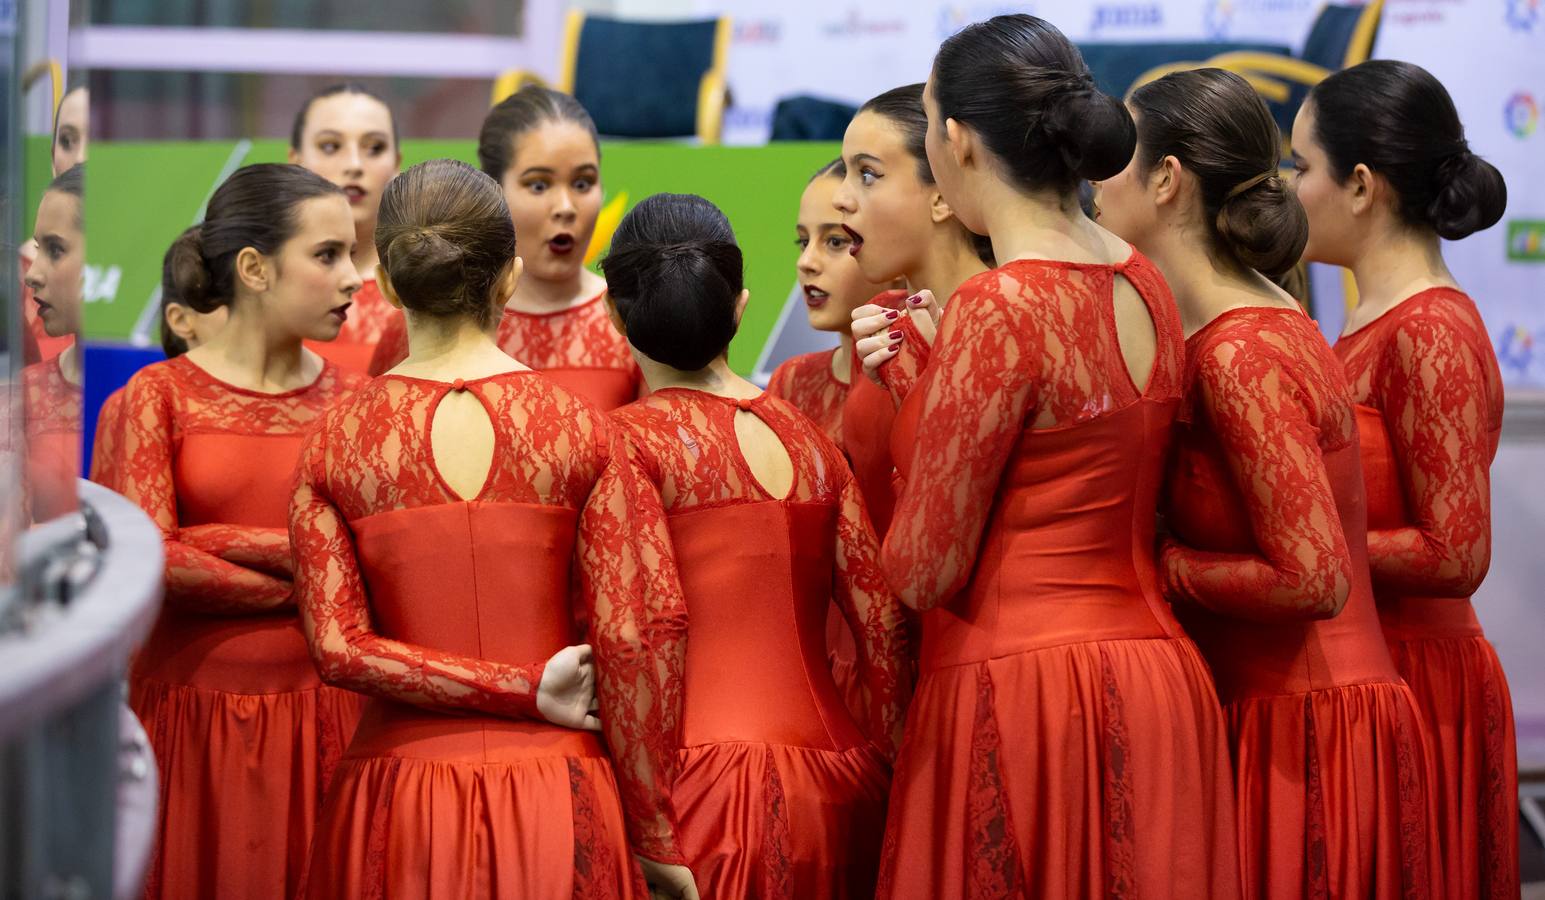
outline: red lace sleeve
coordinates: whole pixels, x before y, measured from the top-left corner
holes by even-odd
[[[972,284],[995,277],[992,271],[968,283],[951,303],[943,320],[929,369],[919,388],[925,392],[910,473],[884,545],[882,557],[885,575],[904,603],[924,610],[949,600],[965,586],[973,570],[982,533],[1007,459],[1026,426],[1041,358],[1022,345],[1035,339],[1040,326],[1023,315],[1024,298],[1005,298],[1000,291],[971,289]],[[969,289],[974,296],[960,299]]]
[[[858,666],[867,697],[870,729],[883,750],[893,759],[899,746],[910,689],[907,671],[906,625],[901,606],[887,585],[879,565],[879,545],[855,480],[850,475],[842,490],[836,534],[834,596],[857,640]]]
[[[285,528],[269,528],[212,523],[203,525],[180,528],[177,535],[179,541],[199,551],[205,552],[231,563],[288,579],[293,577],[293,563],[288,532]]]
[[[325,428],[311,433],[302,452],[289,514],[290,539],[295,551],[297,596],[302,626],[320,675],[328,683],[358,692],[439,710],[471,710],[509,718],[542,719],[535,701],[545,661],[518,666],[444,652],[380,636],[374,632],[351,532],[327,493]]]
[[[878,375],[898,408],[916,386],[928,364],[932,349],[909,315],[904,314],[891,326],[891,330],[902,332],[903,338],[896,356],[879,366]]]
[[[1376,586],[1401,594],[1469,597],[1484,579],[1490,563],[1490,462],[1494,450],[1490,434],[1493,417],[1487,402],[1496,395],[1485,360],[1464,336],[1461,323],[1447,319],[1456,314],[1447,304],[1427,303],[1424,309],[1404,318],[1390,333],[1372,384],[1384,417],[1414,527],[1371,531],[1368,537],[1370,564]]]
[[[121,457],[117,476],[121,494],[140,505],[161,530],[165,543],[167,604],[209,614],[239,615],[276,609],[290,604],[293,595],[290,580],[277,578],[225,560],[181,541],[178,536],[177,505],[173,478],[174,398],[170,375],[147,371],[131,379],[125,394],[121,433]]]
[[[406,358],[409,350],[405,320],[405,315],[396,315],[386,320],[382,325],[379,339],[373,351],[368,367],[369,376],[377,376],[390,370]]]
[[[125,388],[119,388],[107,397],[100,408],[93,443],[93,449],[89,476],[92,481],[113,489],[117,488],[117,460],[121,458],[120,440],[121,436],[121,420]]]
[[[620,436],[612,438],[609,462],[582,512],[576,553],[580,561],[580,586],[594,625],[601,721],[614,759],[633,844],[640,854],[665,863],[684,864],[670,804],[684,693],[686,611],[660,495],[626,456],[628,452]]]
[[[1196,376],[1197,403],[1219,443],[1245,504],[1258,554],[1202,552],[1167,539],[1161,557],[1165,593],[1228,616],[1265,623],[1332,617],[1340,611],[1351,589],[1352,562],[1324,461],[1313,396],[1320,392],[1299,383],[1289,368],[1294,346],[1272,349],[1262,345],[1276,336],[1229,337],[1202,349]],[[1331,449],[1349,445],[1354,427],[1349,397],[1326,442]]]

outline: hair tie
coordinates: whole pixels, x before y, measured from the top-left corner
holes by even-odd
[[[1272,170],[1253,177],[1237,185],[1226,194],[1223,201],[1224,203],[1250,190],[1270,178],[1277,176],[1277,170]]]

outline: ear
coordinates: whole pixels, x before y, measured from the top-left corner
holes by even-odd
[[[627,332],[626,326],[609,291],[603,292],[603,303],[606,309],[608,316],[617,332],[626,338]]]
[[[514,256],[494,285],[501,307],[512,297],[523,274],[524,267],[523,260],[518,256]]]
[[[1181,192],[1182,182],[1182,168],[1178,159],[1171,155],[1163,158],[1149,175],[1149,189],[1153,191],[1156,205],[1162,206],[1175,202]]]
[[[384,265],[378,264],[375,269],[375,275],[378,288],[383,297],[390,305],[399,310],[403,310],[403,305],[391,282]]]
[[[1351,210],[1354,215],[1365,214],[1373,208],[1376,190],[1380,187],[1380,181],[1365,164],[1359,163],[1354,168],[1344,186],[1351,203]]]
[[[935,224],[941,224],[954,217],[953,211],[940,192],[936,190],[930,194],[930,213],[931,221]]]
[[[300,156],[298,150],[292,147],[287,152],[287,161],[289,164],[296,165],[300,165]]]
[[[749,289],[743,289],[740,293],[736,301],[734,316],[735,323],[738,329],[744,313],[749,301],[750,294]]]
[[[163,315],[166,326],[172,333],[185,342],[194,338],[194,328],[188,308],[179,303],[167,303],[163,309]]]
[[[945,121],[945,130],[947,142],[957,167],[964,169],[970,164],[974,164],[976,137],[972,130],[951,117]]]
[[[239,282],[250,290],[260,293],[270,290],[272,279],[269,269],[269,260],[255,248],[249,246],[241,249],[233,264]]]

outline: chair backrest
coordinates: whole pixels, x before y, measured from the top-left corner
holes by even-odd
[[[803,95],[780,99],[772,114],[771,141],[840,141],[857,110],[854,105]]]
[[[588,110],[602,135],[618,137],[663,138],[696,135],[700,88],[705,75],[721,66],[724,51],[720,19],[668,22],[638,22],[588,16],[583,19],[572,54],[572,74],[565,72],[563,86]]]
[[[1364,61],[1368,58],[1382,12],[1382,2],[1373,0],[1365,4],[1327,4],[1320,12],[1312,26],[1300,58],[1333,72]]]

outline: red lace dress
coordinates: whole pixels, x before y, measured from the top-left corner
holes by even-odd
[[[404,315],[383,296],[374,278],[364,279],[361,289],[354,294],[346,319],[334,341],[307,341],[306,346],[326,359],[351,372],[364,373],[369,369],[378,344],[389,331],[401,333]]]
[[[897,496],[896,483],[896,464],[891,455],[893,425],[900,400],[862,374],[861,362],[855,353],[852,370],[851,387],[844,403],[842,417],[843,447],[852,464],[853,470],[877,533],[883,538],[889,531]],[[871,300],[871,304],[899,310],[908,296],[907,291],[894,290],[881,293]],[[908,343],[916,343],[915,334],[908,332]],[[906,322],[908,317],[901,315],[901,321]]]
[[[878,896],[917,898],[1237,897],[1240,891],[1226,727],[1205,665],[1158,592],[1154,545],[1158,491],[1180,395],[1184,348],[1177,313],[1166,285],[1153,265],[1136,252],[1120,266],[1027,260],[1008,263],[966,281],[949,303],[927,370],[898,413],[892,444],[907,482],[881,557],[888,582],[924,612],[920,678],[895,773]],[[1112,296],[1118,275],[1136,287],[1154,322],[1159,349],[1145,388],[1134,385],[1119,348]]]
[[[21,375],[26,447],[25,483],[23,493],[27,507],[24,521],[44,522],[78,509],[76,482],[81,470],[83,407],[81,387],[69,381],[62,371],[60,357],[56,356],[23,368]]]
[[[1368,503],[1368,551],[1378,612],[1394,661],[1419,701],[1436,756],[1436,790],[1447,897],[1513,898],[1519,894],[1516,745],[1509,688],[1499,660],[1482,633],[1469,599],[1484,577],[1490,561],[1490,465],[1499,443],[1504,395],[1498,365],[1480,314],[1466,294],[1440,287],[1417,294],[1336,344],[1357,408]]]
[[[361,897],[614,898],[647,894],[628,848],[616,783],[599,736],[548,723],[535,708],[544,661],[574,640],[572,607],[575,603],[624,605],[640,567],[628,536],[634,525],[622,477],[631,470],[613,451],[612,432],[599,412],[529,371],[453,383],[385,375],[334,408],[305,444],[291,514],[299,598],[313,654],[325,680],[374,697],[333,781],[318,827],[303,896],[323,898]],[[439,476],[430,430],[441,399],[459,389],[473,393],[488,411],[496,439],[492,466],[479,494],[464,500]]]
[[[767,387],[767,392],[788,402],[820,428],[839,448],[843,448],[842,431],[844,410],[852,385],[865,376],[850,365],[849,382],[840,381],[833,371],[835,349],[810,353],[788,359],[776,369]],[[857,717],[862,719],[865,707],[862,682],[857,673],[857,642],[839,608],[833,603],[828,610],[826,629],[828,653],[833,675],[845,705]]]
[[[1166,521],[1173,534],[1160,555],[1164,588],[1212,669],[1233,739],[1241,852],[1247,898],[1343,897],[1392,898],[1437,897],[1437,828],[1429,798],[1430,760],[1415,699],[1396,671],[1383,642],[1368,575],[1364,500],[1354,409],[1338,362],[1311,319],[1296,310],[1257,307],[1228,310],[1189,340],[1185,395],[1166,494]]]
[[[498,327],[496,342],[506,353],[604,410],[611,410],[633,401],[641,394],[642,377],[625,338],[611,325],[601,293],[591,299],[566,310],[542,314],[528,313],[506,308]],[[387,329],[369,366],[372,374],[385,373],[408,356],[406,326],[400,318]]]
[[[699,391],[666,388],[613,414],[628,434],[640,469],[654,488],[644,499],[668,510],[670,544],[660,551],[670,563],[660,571],[679,580],[687,627],[651,644],[649,652],[670,690],[653,716],[625,706],[603,705],[602,718],[636,725],[619,743],[637,763],[624,766],[624,778],[634,781],[635,820],[657,823],[640,842],[639,851],[664,861],[685,860],[704,898],[872,898],[889,780],[886,751],[899,733],[909,683],[902,671],[904,631],[901,609],[877,568],[878,544],[849,470],[835,445],[783,402],[768,396],[738,401]],[[879,746],[870,742],[843,706],[827,665],[824,637],[825,612],[834,599],[859,635],[859,665]],[[786,496],[774,497],[759,482],[740,452],[734,425],[738,410],[754,416],[773,430],[790,456],[795,476]]]
[[[98,413],[90,469],[90,480],[115,490],[117,489],[117,463],[122,460],[119,445],[122,434],[122,422],[123,404],[126,386],[113,391],[104,401]]]
[[[324,788],[359,715],[360,696],[323,686],[308,653],[294,606],[286,509],[303,434],[330,404],[357,386],[362,379],[329,364],[310,386],[277,395],[248,391],[219,381],[184,356],[142,368],[126,385],[115,487],[145,510],[165,536],[166,578],[164,609],[130,671],[130,705],[144,723],[160,767],[161,785],[158,849],[147,877],[147,898],[290,897],[300,879]]]

